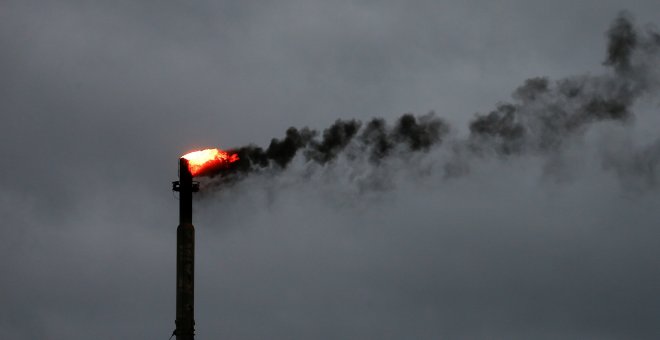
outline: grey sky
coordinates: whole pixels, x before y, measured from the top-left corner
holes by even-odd
[[[4,1],[0,6],[0,92],[2,172],[0,208],[5,225],[0,230],[0,303],[0,334],[7,339],[166,339],[174,326],[174,251],[177,206],[168,182],[176,179],[177,158],[194,147],[231,147],[253,142],[262,146],[292,125],[321,129],[339,118],[398,117],[401,113],[434,111],[451,123],[455,136],[464,137],[475,112],[488,112],[529,77],[603,73],[607,28],[620,10],[628,9],[639,26],[658,25],[658,1],[489,1],[276,1],[213,2],[147,1]],[[378,169],[341,159],[327,168],[309,168],[300,161],[279,176],[256,176],[196,203],[197,250],[197,330],[200,338],[261,339],[476,339],[654,339],[660,336],[657,257],[659,191],[643,174],[611,170],[658,138],[658,92],[645,96],[635,108],[636,120],[627,126],[607,125],[593,127],[552,162],[537,155],[506,161],[495,159],[472,160],[470,175],[447,181],[441,169],[450,156],[446,147],[406,160],[395,159]],[[377,179],[386,184],[376,190],[362,190]],[[659,148],[648,148],[653,158]]]

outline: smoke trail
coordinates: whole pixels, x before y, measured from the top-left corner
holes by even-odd
[[[393,150],[400,149],[416,152],[425,151],[435,144],[440,143],[449,130],[448,124],[432,113],[417,117],[411,114],[405,114],[398,119],[395,125],[390,127],[383,119],[375,118],[364,126],[359,120],[338,120],[328,128],[324,130],[320,139],[318,132],[309,128],[297,129],[292,127],[287,130],[284,139],[272,139],[270,145],[265,150],[258,146],[250,145],[231,150],[239,155],[239,161],[232,163],[229,168],[220,169],[210,176],[231,177],[235,174],[244,174],[268,168],[285,169],[294,157],[300,152],[307,162],[312,162],[322,165],[332,161],[351,143],[358,139],[362,151],[368,153],[372,162],[377,163],[392,154]]]
[[[614,67],[616,71],[620,73],[628,71],[631,66],[631,55],[637,45],[637,34],[627,13],[622,13],[614,22],[608,31],[609,39],[607,51],[608,53],[607,58],[603,64]]]
[[[612,68],[614,72],[596,76],[587,75],[575,76],[558,80],[552,83],[546,78],[530,78],[512,94],[514,102],[499,104],[496,109],[485,115],[478,115],[470,124],[470,136],[473,146],[477,148],[491,148],[500,153],[506,154],[526,152],[546,152],[558,150],[569,136],[582,133],[592,124],[603,121],[616,121],[624,123],[634,117],[630,106],[643,94],[657,86],[658,78],[653,75],[654,68],[658,61],[659,35],[654,32],[641,33],[636,29],[627,13],[621,13],[615,20],[608,31],[608,42],[607,55],[604,65]]]
[[[638,98],[656,89],[660,78],[658,67],[659,62],[660,34],[649,29],[642,32],[636,28],[629,13],[621,12],[607,31],[607,52],[604,64],[608,71],[600,75],[578,75],[552,81],[545,77],[530,78],[514,91],[510,102],[502,102],[486,114],[477,114],[469,124],[469,137],[450,141],[452,158],[444,164],[445,175],[451,177],[466,173],[470,169],[466,159],[494,155],[506,157],[529,154],[551,157],[559,153],[573,137],[582,135],[594,124],[607,121],[625,124],[633,120],[632,106]],[[268,169],[285,169],[297,155],[303,156],[304,161],[322,166],[332,162],[344,152],[350,144],[352,152],[367,157],[372,166],[380,164],[386,159],[395,155],[424,152],[448,140],[449,125],[432,112],[422,116],[403,114],[392,127],[384,119],[375,118],[365,124],[356,120],[338,120],[321,134],[309,128],[289,128],[283,139],[273,139],[266,149],[251,144],[234,150],[241,160],[210,175],[220,177],[223,182],[237,180],[250,173]],[[625,165],[609,157],[603,165],[621,172]],[[637,164],[640,160],[630,160]],[[655,168],[656,160],[651,162]]]

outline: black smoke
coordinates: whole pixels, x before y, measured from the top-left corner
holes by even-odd
[[[623,12],[613,23],[608,32],[609,40],[607,50],[607,57],[603,64],[614,67],[617,72],[627,72],[631,67],[631,58],[634,51],[638,44],[637,33],[633,25],[629,14]]]
[[[266,169],[285,169],[298,153],[308,162],[312,162],[323,165],[333,161],[352,142],[357,139],[363,152],[369,153],[372,163],[378,163],[392,154],[393,150],[398,150],[410,152],[419,152],[428,150],[432,146],[441,142],[443,138],[448,132],[448,124],[433,113],[429,114],[417,117],[411,114],[405,114],[399,118],[394,126],[390,126],[382,119],[376,118],[363,125],[359,120],[338,120],[320,134],[315,130],[307,128],[298,129],[294,127],[287,129],[284,139],[272,139],[270,145],[265,149],[254,145],[250,145],[229,150],[238,155],[239,160],[213,173],[208,173],[210,177],[219,176],[224,178],[235,179],[241,175]]]
[[[633,105],[639,97],[656,89],[658,84],[657,67],[659,63],[660,34],[651,30],[639,31],[628,13],[622,12],[613,22],[607,33],[606,72],[599,75],[576,75],[553,81],[545,77],[530,78],[512,92],[512,101],[498,103],[494,109],[485,114],[477,113],[469,125],[469,137],[452,140],[454,159],[445,164],[444,169],[450,177],[466,172],[468,168],[464,160],[470,157],[496,154],[505,157],[528,154],[553,156],[560,152],[572,138],[583,135],[593,124],[604,122],[628,123],[634,118]],[[323,166],[331,163],[343,153],[348,157],[365,156],[372,165],[377,166],[390,157],[405,154],[425,152],[447,140],[450,128],[446,122],[432,112],[418,117],[409,113],[403,115],[392,125],[382,118],[375,118],[365,123],[355,120],[339,120],[321,132],[308,128],[289,128],[282,139],[273,139],[266,149],[253,145],[236,148],[230,151],[237,153],[240,160],[209,175],[232,182],[254,172],[285,169],[297,155],[307,162]],[[622,169],[619,163],[611,168]]]
[[[470,144],[473,150],[489,149],[505,155],[529,152],[540,154],[556,152],[562,148],[567,140],[586,131],[594,123],[610,121],[624,123],[631,121],[633,117],[633,105],[640,96],[656,88],[658,81],[651,72],[657,67],[659,42],[657,33],[650,31],[641,33],[635,26],[630,15],[624,12],[615,19],[607,33],[608,40],[605,66],[609,67],[609,72],[601,75],[579,75],[557,80],[553,82],[544,77],[531,78],[513,92],[512,101],[498,104],[496,109],[486,114],[477,114],[474,120],[470,122]]]

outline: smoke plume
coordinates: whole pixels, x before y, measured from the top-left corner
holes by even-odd
[[[393,150],[400,149],[416,152],[428,150],[432,146],[441,142],[449,130],[448,124],[432,112],[426,115],[416,117],[412,114],[404,114],[399,118],[394,126],[389,126],[385,120],[376,118],[363,125],[359,120],[338,120],[324,131],[320,137],[318,131],[307,128],[298,129],[294,127],[287,129],[284,139],[272,139],[270,144],[266,149],[253,145],[244,146],[230,151],[237,153],[239,157],[239,161],[232,163],[229,168],[219,170],[214,174],[226,177],[235,174],[244,174],[269,168],[284,169],[299,152],[306,161],[323,165],[334,160],[340,154],[352,143],[358,143],[362,152],[368,153],[372,162],[377,163],[392,154]]]
[[[224,183],[238,180],[251,173],[268,169],[283,170],[299,155],[307,164],[326,165],[334,161],[342,154],[349,158],[367,158],[370,164],[378,165],[389,158],[405,154],[423,153],[448,141],[451,156],[444,166],[446,176],[451,177],[469,172],[467,159],[489,155],[504,157],[528,154],[550,158],[556,157],[574,138],[583,135],[592,126],[601,122],[630,123],[633,119],[633,105],[641,96],[657,89],[659,77],[657,67],[659,60],[660,34],[652,30],[639,31],[628,12],[621,12],[607,32],[607,53],[603,64],[608,69],[601,75],[586,74],[572,76],[552,81],[546,77],[529,78],[513,92],[511,101],[498,103],[493,110],[485,114],[477,113],[469,125],[469,137],[450,139],[450,125],[434,113],[418,116],[409,113],[402,115],[392,126],[382,118],[375,118],[365,123],[355,120],[339,120],[321,132],[308,128],[288,128],[283,139],[273,139],[267,148],[251,145],[234,149],[240,160],[209,175],[220,178]],[[649,157],[631,156],[627,162],[606,157],[603,161],[604,167],[614,169],[620,174],[627,163],[639,171],[641,160]],[[646,169],[656,169],[658,157],[651,157]],[[647,155],[650,151],[639,151],[639,155]],[[647,150],[658,149],[651,146]]]

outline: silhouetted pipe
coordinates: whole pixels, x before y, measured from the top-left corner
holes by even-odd
[[[189,170],[188,164],[188,160],[181,158],[179,164],[179,182],[174,182],[174,190],[179,191],[180,213],[180,221],[177,231],[177,257],[176,270],[177,274],[176,283],[176,327],[174,333],[177,340],[194,340],[194,251],[195,253],[194,227],[192,223],[192,193],[198,190],[197,184],[192,181],[192,175]]]

